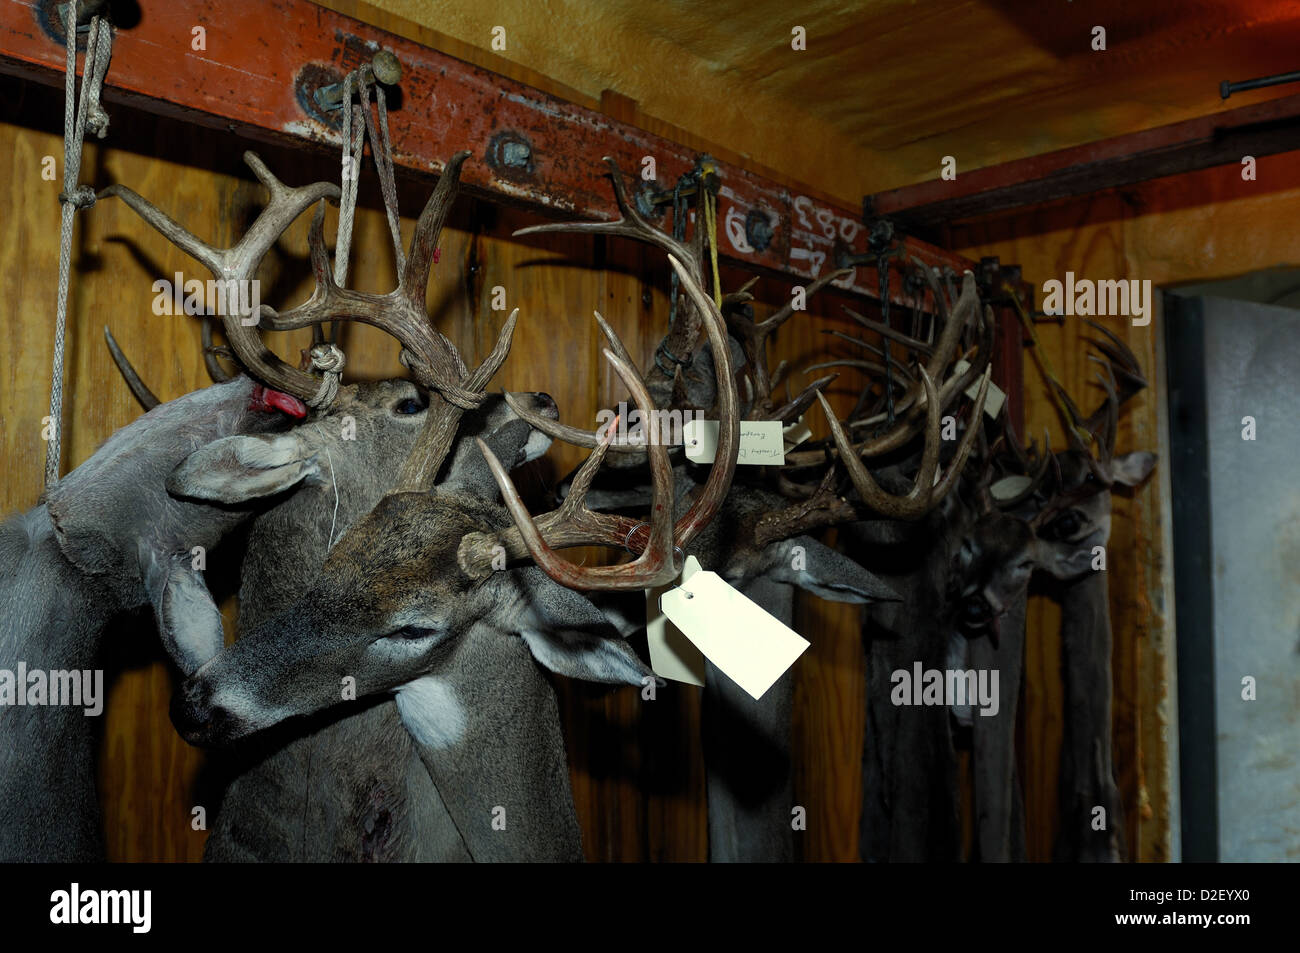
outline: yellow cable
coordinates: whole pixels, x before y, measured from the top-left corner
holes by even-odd
[[[713,283],[713,294],[716,304],[720,307],[722,298],[720,284],[716,235],[716,201],[714,195],[701,185],[703,200],[702,205],[710,251],[710,255]]]

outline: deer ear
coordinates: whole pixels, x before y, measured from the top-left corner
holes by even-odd
[[[1144,451],[1135,451],[1114,458],[1112,462],[1112,471],[1114,478],[1114,482],[1130,487],[1137,486],[1150,474],[1157,461],[1156,454]]]
[[[278,435],[234,435],[214,441],[193,452],[168,475],[166,489],[174,496],[232,504],[274,495],[320,473],[316,456],[300,434],[292,432]]]
[[[469,440],[460,440],[440,487],[472,494],[482,499],[495,500],[499,495],[499,488],[485,459],[475,443]],[[534,431],[529,423],[521,419],[513,419],[482,439],[508,470],[518,466],[526,456],[525,450]]]
[[[640,660],[596,606],[582,594],[559,585],[534,566],[509,572],[523,593],[523,599],[508,611],[515,612],[510,624],[521,635],[537,662],[551,671],[568,677],[603,683],[641,685],[645,677],[653,677],[652,671]]]
[[[144,552],[142,546],[141,559],[146,589],[154,608],[156,620],[164,647],[183,675],[188,676],[220,652],[224,645],[224,634],[221,614],[212,598],[201,573],[185,563],[187,558],[159,558],[154,552]]]
[[[768,575],[775,580],[796,586],[828,601],[857,604],[884,601],[898,601],[902,598],[895,591],[854,561],[808,536],[798,536],[773,546],[774,556]]]

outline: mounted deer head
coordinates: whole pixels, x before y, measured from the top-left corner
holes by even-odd
[[[738,437],[738,420],[733,410],[710,490],[673,526],[671,468],[654,452],[658,507],[649,524],[594,514],[580,506],[581,493],[574,494],[561,510],[533,522],[517,496],[490,441],[479,441],[485,457],[480,477],[454,487],[432,485],[462,412],[446,400],[436,406],[403,469],[404,480],[334,546],[315,585],[288,610],[254,629],[189,679],[173,706],[173,717],[188,739],[203,743],[227,743],[293,716],[310,714],[342,701],[341,679],[352,678],[357,697],[394,691],[399,710],[472,858],[497,856],[572,858],[578,849],[554,697],[533,660],[554,671],[598,681],[639,684],[648,672],[589,601],[530,567],[500,570],[499,559],[523,559],[531,552],[545,572],[576,588],[629,588],[675,572],[674,552],[704,527],[726,492]],[[522,836],[489,842],[491,809],[476,793],[494,778],[494,798],[513,791],[524,818]],[[597,543],[642,552],[627,566],[583,570],[558,558],[553,549]],[[512,318],[487,362],[463,382],[465,392],[476,401],[508,351]],[[606,329],[613,350],[605,352],[646,411],[652,407],[617,338]],[[490,474],[505,492],[509,513],[482,493]],[[719,369],[719,390],[734,408],[734,384],[726,366]],[[500,764],[485,768],[480,743],[503,750]],[[720,342],[725,332],[716,310],[709,320],[710,335]],[[608,442],[591,456],[586,472],[594,475]],[[450,202],[450,191],[442,189],[459,162],[429,202]],[[356,298],[317,311],[358,307]],[[420,223],[442,220],[427,207]],[[433,364],[420,352],[411,361],[427,367]],[[688,291],[707,302],[686,275]],[[501,698],[502,680],[515,700]],[[528,716],[518,718],[521,698]]]
[[[1024,640],[1025,601],[1031,573],[1042,571],[1066,581],[1062,636],[1067,658],[1067,749],[1062,762],[1062,817],[1075,819],[1062,833],[1062,842],[1076,844],[1076,859],[1089,854],[1082,846],[1093,842],[1092,859],[1118,858],[1119,798],[1102,764],[1109,765],[1109,626],[1103,573],[1093,571],[1097,547],[1104,547],[1109,531],[1110,487],[1136,483],[1148,474],[1155,458],[1146,452],[1114,456],[1115,423],[1120,405],[1144,386],[1135,357],[1116,337],[1098,326],[1107,339],[1097,344],[1107,360],[1101,382],[1107,396],[1086,420],[1062,394],[1070,415],[1067,426],[1082,426],[1100,445],[1095,457],[1072,432],[1073,450],[1055,453],[1022,450],[1009,427],[990,453],[981,449],[982,471],[953,503],[966,502],[944,527],[953,544],[937,550],[935,566],[947,564],[948,669],[999,670],[1001,700],[995,717],[974,716],[968,706],[954,710],[958,722],[972,728],[978,856],[985,861],[1023,859],[1024,839],[1014,767],[1015,722]],[[876,792],[864,807],[863,850],[884,851],[879,835],[896,823],[919,834],[907,818],[890,820],[881,807],[881,771],[873,771],[868,790]],[[890,744],[921,747],[916,737],[870,737],[863,764],[888,764]],[[924,713],[881,710],[873,720],[896,719],[895,731],[924,719]],[[1098,804],[1106,808],[1108,829],[1097,833],[1090,828]],[[908,661],[903,656],[871,667],[879,674]],[[949,726],[933,718],[927,733],[942,738]],[[873,657],[894,650],[885,643],[871,648]],[[939,638],[929,641],[931,656],[938,652]]]
[[[750,469],[744,488],[728,495],[712,524],[687,550],[778,619],[791,624],[794,586],[835,601],[859,603],[898,598],[891,589],[861,567],[806,534],[859,517],[864,507],[840,496],[832,469],[817,488],[799,486],[772,468]],[[715,860],[790,860],[794,854],[789,815],[792,803],[789,731],[793,678],[787,674],[757,702],[708,665],[704,720],[706,765],[709,772],[710,857]],[[963,296],[937,348],[922,344],[930,372],[943,381],[940,389],[900,367],[914,389],[899,406],[905,418],[881,439],[860,445],[856,451],[869,457],[904,447],[925,424],[925,471],[917,476],[911,496],[870,492],[875,510],[918,516],[947,494],[971,447],[968,439],[956,453],[944,481],[937,485],[940,397],[943,409],[951,408],[963,390],[986,369],[992,344],[991,316],[976,368],[947,377],[962,334],[979,313],[973,278],[963,287]],[[729,354],[739,353],[748,393],[740,408],[746,420],[792,420],[809,407],[832,377],[822,377],[782,404],[771,395],[785,375],[785,364],[769,369],[768,344],[773,334],[795,313],[791,304],[759,322],[753,316],[747,287],[723,297],[721,307],[732,339]],[[717,397],[698,369],[711,366],[716,350],[711,344],[694,353],[690,369],[677,365],[670,387],[664,366],[658,364],[644,382],[652,393],[668,393],[673,409],[710,411]],[[634,512],[650,503],[645,477],[636,469],[648,452],[640,443],[619,455],[625,466],[605,472],[606,481],[587,495],[596,508]],[[666,239],[628,205],[617,166],[611,166],[621,217],[618,223],[545,226],[546,231],[606,232],[659,245]],[[638,595],[622,601],[605,595],[598,602],[625,634],[643,626],[644,612]],[[656,351],[690,356],[695,339],[674,324]],[[835,460],[833,452],[800,454],[791,473]],[[678,463],[679,511],[690,499],[690,465]],[[555,425],[547,432],[578,444],[593,439],[576,429]],[[845,273],[837,271],[818,278],[807,290],[810,295]],[[937,306],[947,318],[942,291],[934,284]],[[565,497],[575,478],[560,487]]]

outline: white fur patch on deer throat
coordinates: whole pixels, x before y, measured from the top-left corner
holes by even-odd
[[[466,725],[466,715],[451,685],[437,676],[425,675],[402,686],[396,690],[396,701],[403,723],[417,743],[435,749],[451,747],[463,737]]]
[[[539,458],[546,453],[552,443],[552,438],[539,431],[533,431],[528,437],[524,447],[523,456],[523,463],[530,462]]]

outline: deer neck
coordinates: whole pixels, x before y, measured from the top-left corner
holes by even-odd
[[[1061,623],[1062,665],[1065,680],[1064,731],[1060,784],[1062,822],[1056,848],[1059,858],[1077,861],[1113,861],[1122,858],[1122,807],[1114,778],[1112,756],[1112,640],[1106,572],[1093,571],[1064,587],[1061,594]],[[1093,829],[1102,819],[1096,809],[1104,809],[1104,828]]]
[[[860,853],[863,861],[958,861],[961,853],[961,832],[956,798],[957,768],[949,709],[943,706],[896,706],[891,700],[894,671],[910,671],[918,660],[924,670],[943,669],[947,664],[951,631],[948,581],[953,554],[960,543],[961,529],[952,521],[913,527],[896,546],[864,546],[852,556],[870,571],[877,572],[903,597],[900,602],[869,606],[864,614],[863,635],[866,659],[867,726],[863,740],[862,764],[864,793],[861,820]]]
[[[439,670],[402,687],[397,694],[397,708],[469,857],[476,861],[581,861],[581,839],[569,784],[568,764],[553,687],[520,638],[479,624],[460,638]]]
[[[0,861],[82,861],[102,859],[102,841],[93,767],[96,720],[85,707],[66,704],[11,704],[0,705],[0,802],[6,813],[0,828]],[[26,682],[34,672],[66,671],[89,674],[102,712],[104,688],[103,673],[94,670],[107,626],[119,609],[110,592],[72,566],[62,556],[43,504],[0,527],[0,668]],[[30,681],[22,688],[25,702]],[[47,684],[45,699],[52,701]]]
[[[794,802],[791,757],[791,717],[795,669],[785,672],[758,701],[709,663],[706,669],[706,689],[702,697],[702,731],[707,774],[709,851],[710,862],[789,862],[794,860],[794,835],[790,817]],[[741,585],[741,592],[787,626],[792,622],[793,586],[760,576]]]

